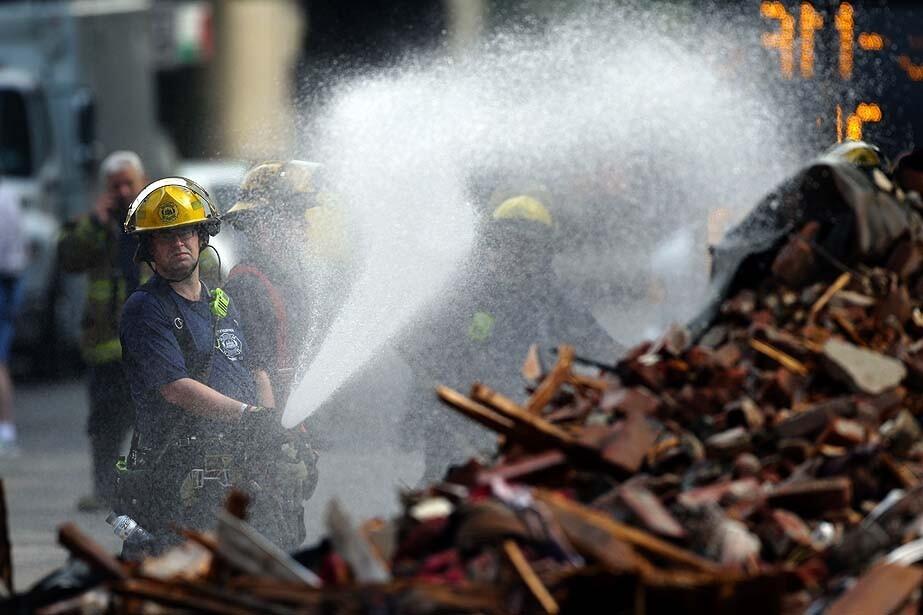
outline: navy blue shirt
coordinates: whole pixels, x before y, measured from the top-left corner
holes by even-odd
[[[256,386],[238,313],[232,300],[227,318],[216,319],[211,313],[208,297],[203,284],[202,299],[192,302],[176,294],[165,280],[156,275],[131,295],[124,305],[120,326],[123,361],[137,413],[136,428],[142,448],[158,449],[167,444],[171,437],[206,437],[229,431],[234,425],[225,421],[206,419],[167,402],[159,392],[162,386],[183,378],[193,378],[229,397],[250,404],[258,404]],[[191,356],[185,356],[179,339],[189,340],[183,343]]]

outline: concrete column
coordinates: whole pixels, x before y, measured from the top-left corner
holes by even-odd
[[[463,53],[465,49],[478,40],[484,31],[487,8],[485,0],[444,0],[448,19],[448,46],[451,52],[456,55]]]
[[[216,115],[218,147],[221,157],[255,160],[287,156],[293,145],[292,140],[295,135],[292,102],[292,71],[302,40],[304,17],[296,0],[224,0],[215,4],[215,35],[216,39],[211,107]]]

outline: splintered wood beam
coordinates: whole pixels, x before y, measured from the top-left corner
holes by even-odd
[[[517,415],[525,411],[523,408],[513,400],[481,383],[475,383],[472,387],[470,395],[471,399],[501,413],[502,415],[506,415],[510,414]]]
[[[512,540],[506,540],[503,544],[504,552],[519,576],[546,613],[550,615],[556,615],[560,610],[559,606],[551,594],[542,582],[529,563],[516,542]]]
[[[455,409],[465,416],[502,435],[509,435],[513,430],[514,425],[512,421],[483,405],[472,400],[451,388],[440,385],[436,387],[437,394],[442,401]]]
[[[267,602],[244,598],[243,596],[228,592],[226,596],[214,591],[206,591],[204,586],[189,588],[177,583],[165,583],[149,579],[129,578],[114,584],[112,588],[115,593],[189,611],[212,613],[219,615],[246,615],[253,612],[272,613],[291,613],[291,608],[273,606]]]
[[[527,429],[546,438],[560,446],[565,446],[575,443],[574,438],[567,432],[540,417],[513,403],[506,403],[495,406],[496,411],[515,425],[527,426]],[[498,394],[485,385],[476,383],[471,394],[478,400],[496,400]]]
[[[90,567],[111,577],[119,579],[125,579],[129,576],[122,564],[114,557],[108,553],[97,543],[84,533],[72,522],[68,522],[59,527],[58,537],[59,543],[75,557],[87,563]]]
[[[571,372],[575,354],[574,347],[562,344],[559,348],[557,362],[548,375],[540,384],[525,406],[528,413],[536,415],[540,414],[543,409],[556,395],[560,387],[568,378]]]
[[[916,566],[905,566],[893,564],[879,564],[868,571],[848,590],[830,606],[827,612],[833,615],[862,615],[870,613],[894,613],[909,601],[912,594],[919,589],[923,580],[923,569]]]
[[[851,280],[851,274],[847,272],[840,275],[826,290],[822,295],[812,306],[809,312],[808,322],[813,323],[817,315],[827,304],[835,294],[847,286]]]
[[[806,376],[809,372],[808,368],[802,363],[793,357],[760,340],[751,339],[749,345],[755,350],[771,358],[790,371],[799,375]]]
[[[920,485],[920,481],[912,470],[905,464],[897,460],[890,453],[880,453],[880,459],[883,465],[901,485],[905,489],[914,489]]]
[[[594,510],[558,494],[544,490],[536,489],[533,493],[536,498],[547,505],[559,520],[570,538],[567,518],[576,519],[589,526],[597,529],[619,542],[625,543],[640,550],[701,572],[717,575],[723,570],[719,565],[696,554],[678,547],[651,534],[615,520],[605,513]]]
[[[603,392],[609,388],[609,384],[606,379],[571,373],[568,378],[568,381],[575,386],[591,389],[596,391]]]
[[[567,463],[567,458],[564,452],[557,450],[550,450],[538,454],[518,459],[492,468],[479,473],[477,479],[480,484],[489,484],[493,479],[498,478],[505,480],[519,480],[529,475],[553,468],[559,467]]]

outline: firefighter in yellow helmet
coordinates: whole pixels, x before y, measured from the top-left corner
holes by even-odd
[[[474,424],[438,409],[432,398],[433,384],[440,383],[465,391],[476,380],[513,397],[524,398],[524,381],[519,369],[532,344],[538,344],[547,364],[554,359],[548,353],[562,343],[575,345],[584,355],[610,363],[619,349],[586,308],[561,291],[553,267],[555,222],[549,208],[534,194],[516,194],[503,200],[485,215],[473,258],[451,288],[455,295],[419,318],[397,347],[416,373],[418,388],[412,399],[405,430],[414,440],[423,442],[425,465],[423,485],[440,478],[449,465],[489,451],[493,445],[493,435]]]
[[[271,492],[273,477],[263,475],[276,469],[272,462],[288,436],[280,424],[266,372],[254,366],[243,323],[232,298],[219,288],[210,289],[200,280],[199,258],[209,239],[220,231],[219,213],[205,190],[187,178],[173,177],[151,183],[139,194],[130,207],[123,228],[140,239],[136,259],[150,263],[154,276],[130,295],[125,304],[120,325],[123,360],[137,414],[130,453],[121,468],[117,514],[128,514],[154,537],[151,544],[125,544],[125,556],[137,556],[140,551],[159,551],[176,539],[172,525],[207,529],[231,484],[245,490],[258,502]]]

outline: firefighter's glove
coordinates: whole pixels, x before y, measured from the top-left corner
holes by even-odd
[[[281,415],[276,409],[259,406],[247,406],[241,416],[241,425],[244,436],[255,441],[259,441],[264,443],[277,442],[281,445],[288,437],[287,432],[281,425]]]

